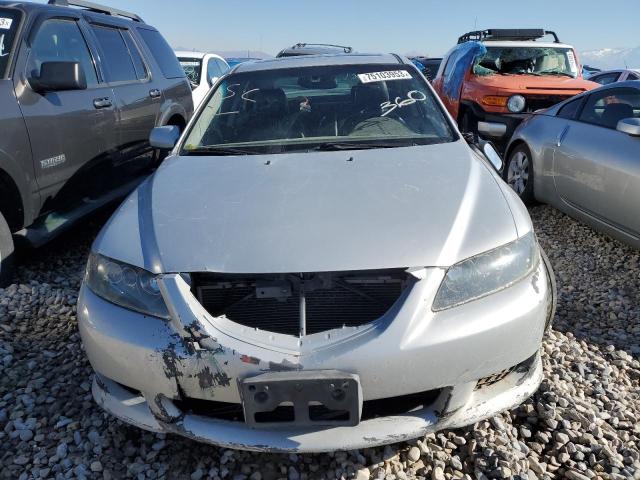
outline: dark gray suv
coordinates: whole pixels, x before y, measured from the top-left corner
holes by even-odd
[[[50,0],[49,5],[0,1],[0,285],[9,282],[15,239],[23,239],[27,245],[39,246],[90,212],[121,198],[134,188],[156,164],[160,155],[153,152],[147,141],[152,127],[163,125],[185,126],[194,109],[189,84],[172,50],[158,31],[133,14],[79,0]]]

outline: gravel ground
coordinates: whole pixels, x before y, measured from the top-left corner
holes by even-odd
[[[128,426],[106,414],[94,404],[90,392],[92,370],[82,350],[75,317],[76,298],[88,248],[105,218],[97,218],[39,251],[29,253],[18,275],[18,283],[0,291],[0,479],[57,478],[164,478],[252,480],[327,478],[386,479],[425,478],[436,479],[454,478],[605,479],[640,478],[640,253],[596,232],[544,205],[531,211],[540,240],[549,255],[558,280],[559,300],[554,329],[544,343],[545,380],[537,393],[520,407],[468,428],[429,435],[413,442],[366,450],[313,455],[260,454],[215,448],[175,436],[155,435]]]

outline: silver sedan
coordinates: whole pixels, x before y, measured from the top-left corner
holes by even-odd
[[[640,82],[631,81],[611,84],[578,96],[533,115],[516,130],[506,152],[506,161],[503,177],[526,204],[536,201],[547,203],[623,241],[640,248],[640,215],[637,210],[640,203]]]
[[[277,451],[327,451],[363,448],[418,437],[430,431],[469,425],[519,404],[536,390],[543,376],[539,350],[554,309],[553,274],[537,242],[526,208],[483,156],[465,143],[428,83],[409,61],[393,55],[353,55],[299,57],[242,64],[217,81],[179,141],[176,127],[160,127],[152,132],[151,145],[174,149],[152,177],[127,199],[102,231],[92,248],[78,305],[79,331],[96,374],[92,393],[99,404],[122,420],[156,432],[171,432],[202,441],[234,448]]]

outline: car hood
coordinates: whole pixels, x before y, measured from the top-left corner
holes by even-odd
[[[517,91],[521,93],[528,92],[533,93],[562,94],[573,95],[599,87],[599,84],[580,78],[572,78],[554,75],[534,76],[536,75],[490,75],[488,76],[476,77],[476,81],[486,87],[491,87],[500,90]]]
[[[496,177],[485,163],[474,155],[464,142],[414,147],[351,151],[238,156],[189,156],[168,158],[152,177],[126,200],[98,237],[94,251],[157,272],[210,271],[232,273],[267,273],[333,271],[407,267],[448,266],[460,260],[514,240],[518,235],[511,211]]]

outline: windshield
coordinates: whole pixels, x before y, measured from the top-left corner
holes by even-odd
[[[501,47],[489,46],[485,45],[488,53],[476,60],[474,67],[474,73],[478,75],[507,74],[554,75],[577,77],[578,73],[577,65],[573,50],[569,48],[553,47]]]
[[[20,22],[21,14],[18,10],[0,8],[0,78],[4,78],[7,72],[6,72],[11,54],[14,46],[17,30]]]
[[[457,138],[427,85],[414,69],[397,65],[359,65],[311,67],[237,73],[226,77],[216,88],[189,133],[183,148],[183,153],[234,147],[241,153],[271,153],[320,147],[360,148],[380,146],[404,146],[448,142]]]
[[[184,71],[190,83],[194,86],[198,86],[200,83],[201,74],[202,70],[202,59],[197,58],[193,58],[179,57],[178,60]]]

